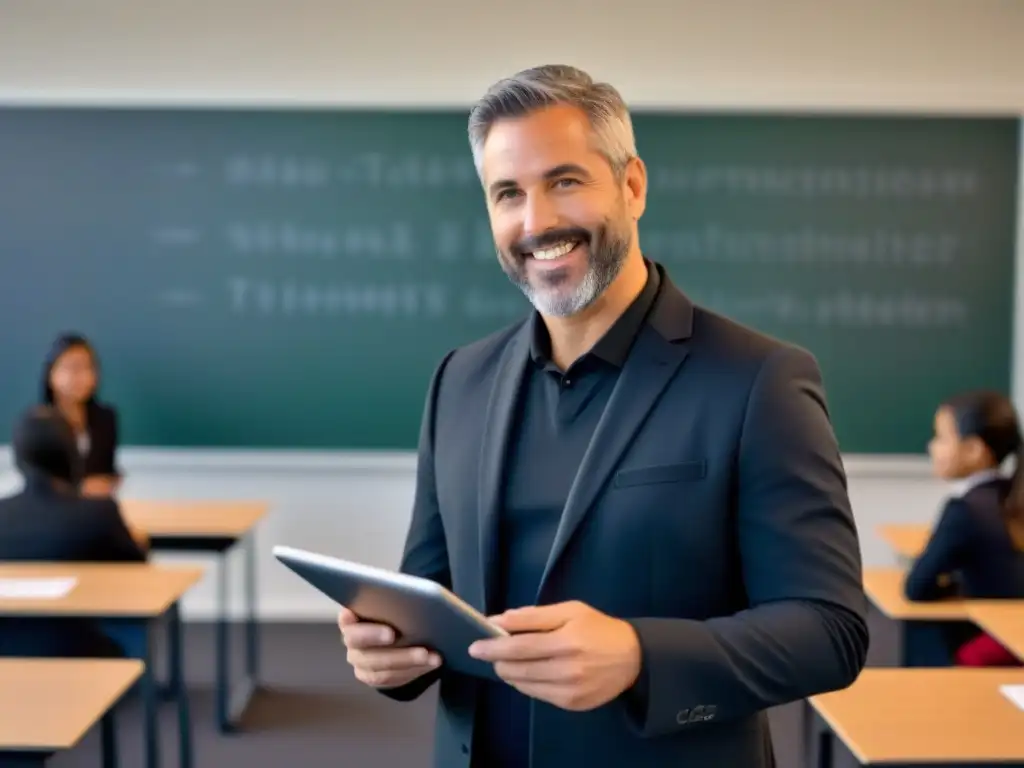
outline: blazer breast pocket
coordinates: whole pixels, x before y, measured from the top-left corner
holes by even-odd
[[[614,487],[619,488],[665,483],[690,482],[702,480],[706,475],[706,460],[700,460],[664,465],[660,465],[621,470],[615,474],[613,482]]]

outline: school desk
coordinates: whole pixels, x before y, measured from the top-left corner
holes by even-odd
[[[967,605],[968,601],[954,598],[924,602],[909,601],[903,596],[904,570],[899,568],[865,568],[863,574],[864,590],[871,604],[884,616],[897,623],[900,639],[900,666],[904,665],[907,659],[905,638],[907,622],[956,622],[969,620]]]
[[[203,576],[203,568],[179,567],[134,563],[24,563],[0,562],[0,579],[45,579],[74,578],[76,582],[68,594],[57,597],[0,597],[0,617],[68,617],[133,620],[146,627],[149,638],[142,679],[147,763],[148,768],[158,768],[160,761],[157,713],[158,691],[152,656],[152,629],[157,620],[166,614],[169,618],[169,649],[171,672],[170,686],[178,705],[181,768],[192,768],[194,764],[187,691],[184,676],[181,624],[177,601]]]
[[[930,536],[931,530],[930,526],[923,524],[888,524],[877,527],[878,534],[891,548],[896,555],[905,560],[913,560],[923,551]]]
[[[0,766],[8,765],[26,768],[43,768],[47,754],[73,749],[98,720],[101,724],[101,743],[104,768],[116,768],[119,764],[115,712],[116,705],[123,695],[143,675],[144,667],[142,661],[123,659],[54,659],[2,658],[0,662]]]
[[[967,609],[970,620],[995,639],[1024,663],[1024,600],[969,602]]]
[[[217,555],[216,692],[217,725],[223,734],[237,730],[243,713],[258,687],[259,667],[259,625],[256,613],[256,557],[254,529],[267,512],[268,505],[262,502],[224,501],[149,501],[125,498],[120,504],[125,518],[148,534],[154,551],[210,553]],[[244,561],[245,627],[245,656],[244,675],[233,689],[230,681],[228,555],[237,545],[242,549]]]
[[[812,697],[808,701],[815,715],[817,768],[829,768],[833,765],[835,741],[841,742],[861,766],[914,766],[918,768],[954,768],[958,766],[1024,766],[1024,712],[1000,691],[1001,684],[1024,684],[1024,670],[967,668],[912,669],[867,668],[849,688]]]

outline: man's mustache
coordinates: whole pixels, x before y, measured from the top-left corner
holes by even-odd
[[[590,231],[582,228],[574,227],[547,231],[538,235],[527,237],[514,244],[510,249],[513,254],[521,258],[535,251],[568,241],[577,241],[589,244],[591,237]]]

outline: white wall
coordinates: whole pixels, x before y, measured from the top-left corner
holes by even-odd
[[[518,68],[555,60],[579,65],[613,81],[635,105],[722,107],[788,107],[1021,112],[1024,107],[1024,6],[1016,0],[678,0],[574,0],[497,3],[474,0],[380,0],[348,3],[329,0],[190,0],[135,4],[124,0],[3,0],[0,4],[0,95],[27,99],[294,102],[387,104],[469,104],[489,82]]]
[[[633,105],[693,109],[785,109],[1024,114],[1024,4],[1013,0],[866,0],[834,4],[811,0],[664,0],[483,3],[472,0],[383,0],[355,5],[324,0],[199,0],[148,4],[109,0],[0,0],[0,102],[50,103],[467,105],[494,79],[522,67],[554,61],[573,63],[613,82]],[[276,542],[321,549],[387,566],[398,561],[412,497],[413,457],[406,455],[186,452],[125,449],[122,458],[129,476],[125,496],[177,499],[263,498],[274,508],[259,532],[261,609],[264,617],[331,618],[331,606],[269,559],[268,548]],[[851,491],[867,565],[892,561],[872,531],[881,521],[931,521],[943,493],[921,458],[847,457]],[[186,616],[209,616],[213,606],[212,581],[207,578],[187,600]],[[1024,328],[1019,312],[1014,354],[1016,390],[1024,396]],[[0,491],[17,487],[6,452],[0,452]]]

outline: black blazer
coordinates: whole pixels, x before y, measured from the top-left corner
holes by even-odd
[[[868,643],[859,546],[838,447],[830,425],[818,366],[809,353],[766,337],[693,304],[669,281],[661,266],[662,288],[634,345],[574,483],[537,596],[538,605],[577,599],[632,623],[642,643],[644,684],[640,712],[626,696],[590,712],[573,713],[536,701],[532,702],[532,768],[560,768],[569,763],[594,767],[739,766],[754,768],[775,765],[766,712],[770,707],[850,685],[864,665]],[[437,580],[486,613],[495,594],[496,540],[507,441],[530,345],[528,321],[447,354],[432,379],[421,432],[414,509],[400,569]],[[443,669],[385,695],[408,701],[440,678],[434,766],[465,768],[469,763],[479,681]]]
[[[23,492],[0,501],[0,561],[48,561],[143,562],[147,557],[132,538],[122,519],[117,503],[110,499],[81,498],[69,491],[56,490],[45,481],[29,480]],[[82,619],[30,619],[0,618],[0,656],[69,657],[119,656],[122,652],[100,630],[94,621]]]
[[[909,600],[923,601],[939,599],[954,593],[977,599],[1024,599],[1024,553],[1016,549],[1003,518],[1002,506],[1011,485],[1007,479],[998,478],[974,487],[962,497],[955,497],[948,500],[925,548],[908,572],[904,586],[905,595]],[[939,583],[942,576],[950,577],[947,585]]]
[[[119,440],[117,411],[110,406],[98,403],[91,403],[87,411],[87,425],[90,441],[89,451],[84,457],[83,471],[85,476],[104,475],[118,476],[120,473],[117,467],[116,456]]]

